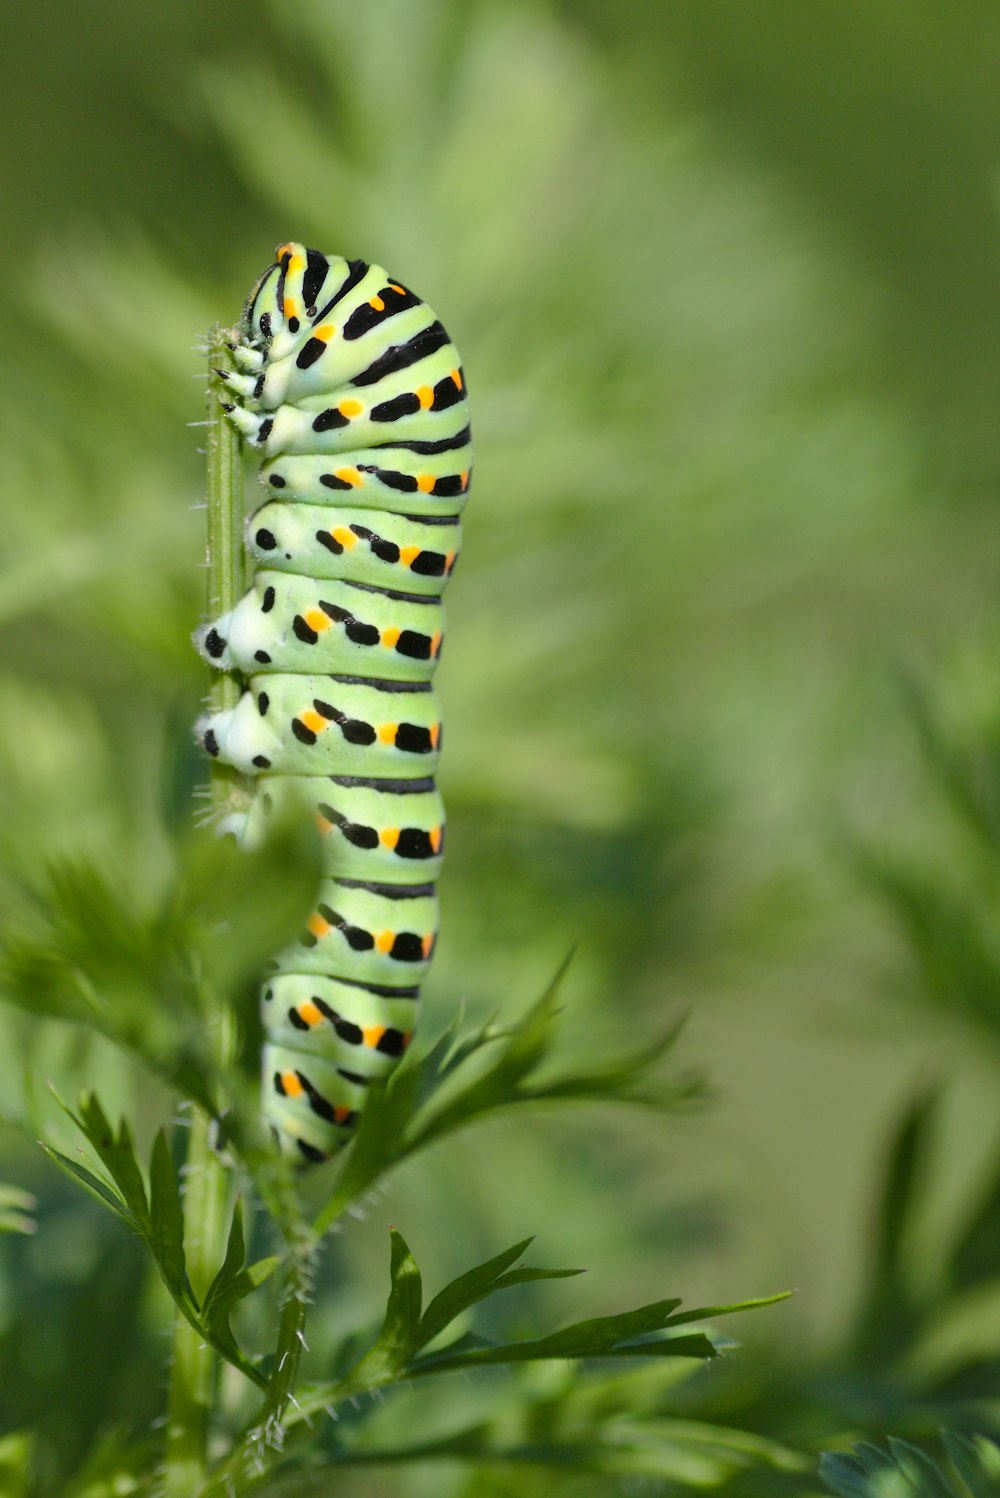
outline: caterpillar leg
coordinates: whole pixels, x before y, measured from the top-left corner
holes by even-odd
[[[251,846],[249,811],[234,811],[229,813],[218,822],[216,829],[220,836],[232,835],[241,847]]]
[[[228,419],[239,431],[248,443],[255,446],[263,444],[269,434],[273,423],[271,419],[263,415],[251,413],[241,406],[234,404],[227,409]]]
[[[257,387],[259,376],[255,377],[251,374],[245,374],[229,370],[215,369],[215,373],[219,379],[223,381],[228,389],[236,394],[245,398],[253,397]]]
[[[229,346],[235,362],[246,372],[258,372],[264,367],[265,357],[261,350],[253,348],[242,342],[236,342]]]
[[[274,730],[264,723],[253,696],[246,692],[232,711],[215,714],[205,714],[195,725],[195,737],[209,755],[248,774],[254,774],[269,768],[274,757],[281,749],[281,740]]]
[[[202,625],[192,635],[193,642],[200,655],[211,664],[225,670],[233,669],[235,664],[228,648],[229,627],[232,616],[232,611],[214,622]]]

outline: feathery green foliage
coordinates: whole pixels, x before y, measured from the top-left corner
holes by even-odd
[[[435,1285],[533,1228],[552,1262],[591,1265],[588,1281],[525,1283],[464,1313],[497,1346],[679,1289],[697,1302],[752,1287],[799,1284],[795,1304],[748,1322],[740,1356],[588,1369],[542,1363],[416,1380],[405,1398],[342,1408],[316,1489],[345,1498],[590,1498],[717,1489],[729,1498],[819,1498],[818,1452],[896,1435],[929,1450],[940,1426],[997,1439],[997,952],[996,392],[1000,368],[995,197],[1000,26],[979,2],[822,8],[765,0],[749,8],[530,0],[335,0],[80,7],[57,1],[10,14],[0,154],[19,229],[8,259],[12,340],[3,368],[5,515],[0,581],[0,898],[6,1006],[0,1012],[0,1177],[35,1200],[0,1198],[1,1227],[0,1271],[0,1485],[33,1498],[140,1491],[162,1445],[164,1339],[173,1304],[144,1239],[37,1150],[37,1137],[95,1176],[105,1168],[56,1101],[89,1090],[114,1128],[126,1117],[148,1206],[153,1142],[166,1128],[180,1184],[192,1095],[214,1111],[226,1159],[239,1162],[248,1261],[289,1254],[312,1303],[301,1379],[328,1384],[374,1345],[389,1220],[399,1222]],[[477,476],[441,682],[448,712],[446,934],[429,990],[425,1048],[466,1003],[465,1039],[445,1040],[406,1140],[373,1124],[365,1158],[329,1170],[298,1212],[256,1148],[252,963],[265,906],[293,924],[311,852],[291,847],[283,891],[188,834],[203,772],[188,739],[205,683],[187,637],[201,610],[201,364],[190,350],[290,233],[397,267],[440,307],[466,356],[476,414]],[[714,1114],[542,1108],[536,1092],[662,1035],[677,1006],[693,1014],[664,1089],[682,1101],[696,1055],[714,1084]],[[526,1104],[478,1112],[476,1086],[515,1037],[490,1038],[444,1075],[451,1049],[498,1029],[576,940],[557,1049],[515,1082]],[[232,1337],[268,1378],[281,1308],[278,1272],[232,1310]],[[254,1384],[228,1370],[220,1382],[216,1439],[239,1435],[259,1416]],[[243,1065],[220,1067],[210,1030],[223,1011],[244,1027]],[[897,687],[899,659],[924,688],[919,749]],[[347,1210],[317,1260],[311,1230],[335,1189]],[[539,1430],[590,1465],[532,1466]],[[411,1453],[384,1470],[362,1461],[362,1448]],[[310,1491],[286,1473],[273,1491]]]
[[[858,1446],[851,1456],[825,1455],[822,1464],[822,1474],[829,1489],[841,1498],[994,1498],[1000,1491],[1000,1449],[992,1442],[980,1437],[968,1438],[948,1431],[941,1433],[947,1465],[943,1468],[917,1448],[902,1441],[891,1441],[887,1452],[871,1446]]]

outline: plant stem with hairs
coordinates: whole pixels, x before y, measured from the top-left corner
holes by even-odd
[[[228,365],[228,331],[217,327],[212,333],[209,350],[207,473],[208,563],[208,611],[213,618],[233,608],[244,590],[242,462],[239,436],[227,420],[221,404],[222,385],[212,370]],[[203,1342],[197,1331],[178,1314],[175,1324],[169,1393],[164,1482],[165,1498],[190,1498],[206,1474],[209,1425],[218,1368],[218,1355]],[[225,1253],[232,1192],[231,1174],[212,1145],[212,1121],[203,1109],[193,1107],[185,1173],[184,1224],[187,1270],[193,1291],[200,1303]],[[213,760],[211,767],[210,797],[213,815],[219,819],[245,799],[237,770]],[[209,694],[212,711],[224,711],[237,705],[241,686],[230,673],[215,673]],[[230,1064],[234,1045],[233,1023],[227,1011],[216,1011],[213,1041],[222,1070]]]

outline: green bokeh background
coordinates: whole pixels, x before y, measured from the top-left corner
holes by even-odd
[[[859,1293],[885,1129],[918,1084],[944,1081],[942,1149],[928,1181],[927,1262],[941,1250],[934,1226],[973,1190],[996,1130],[996,1062],[947,1010],[922,1011],[893,922],[856,869],[855,843],[907,845],[937,868],[962,862],[955,829],[938,813],[899,682],[915,672],[960,734],[990,733],[999,719],[996,393],[1000,374],[1000,13],[979,0],[712,3],[395,0],[77,6],[61,1],[8,16],[0,161],[8,203],[3,556],[0,578],[0,895],[7,900],[53,856],[84,850],[140,889],[164,878],[166,828],[188,819],[202,768],[188,738],[206,683],[188,638],[202,611],[202,366],[195,347],[211,322],[232,319],[276,243],[291,238],[384,263],[436,306],[465,356],[477,446],[476,472],[440,681],[448,719],[442,783],[450,814],[443,938],[426,994],[431,1027],[464,1000],[474,1013],[523,1007],[577,940],[566,996],[569,1044],[599,1050],[656,1033],[669,1017],[690,1009],[683,1059],[705,1066],[716,1092],[710,1111],[681,1120],[601,1114],[488,1127],[408,1168],[331,1251],[316,1342],[370,1316],[384,1285],[387,1221],[403,1227],[431,1283],[533,1230],[545,1261],[590,1265],[589,1278],[545,1290],[550,1309],[599,1313],[669,1292],[708,1302],[798,1286],[798,1300],[740,1328],[746,1360],[773,1367],[826,1356]],[[43,1085],[93,1082],[155,1129],[171,1101],[104,1046],[55,1026],[0,1012],[0,1175],[38,1194],[40,1231],[31,1242],[0,1242],[0,1429],[40,1422],[57,1460],[70,1464],[102,1422],[145,1425],[158,1410],[161,1303],[138,1251],[41,1158],[34,1136],[71,1140]],[[966,1334],[991,1346],[1000,1325],[994,1300]],[[73,1365],[87,1370],[54,1419],[50,1403]],[[356,1492],[411,1492],[402,1475]]]

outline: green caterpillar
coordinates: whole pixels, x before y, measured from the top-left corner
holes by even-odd
[[[280,246],[245,307],[234,354],[237,371],[218,371],[233,396],[228,418],[263,455],[260,477],[271,497],[248,521],[246,545],[257,569],[251,589],[231,612],[196,633],[199,650],[218,668],[243,673],[247,688],[235,710],[201,719],[197,731],[208,753],[254,777],[255,798],[236,832],[251,844],[283,804],[306,797],[323,835],[323,877],[315,910],[300,940],[280,954],[263,990],[265,1114],[283,1150],[309,1162],[324,1160],[348,1137],[372,1079],[386,1075],[410,1041],[439,926],[436,888],[444,844],[444,809],[434,781],[441,745],[440,713],[432,682],[445,630],[441,594],[457,558],[471,467],[471,440],[465,381],[457,351],[429,306],[380,268],[290,243]]]

